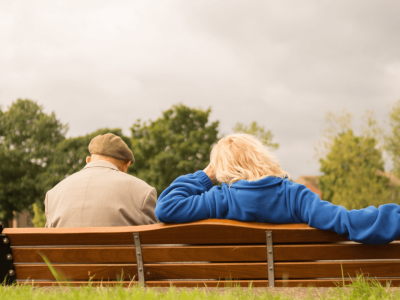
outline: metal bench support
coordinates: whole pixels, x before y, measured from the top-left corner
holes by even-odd
[[[0,285],[4,284],[7,285],[12,285],[15,281],[15,272],[13,264],[13,258],[10,246],[10,242],[7,236],[8,235],[2,234],[3,229],[3,225],[0,221]]]
[[[268,286],[271,287],[275,287],[274,266],[273,247],[272,235],[272,231],[266,231],[266,239],[267,253],[268,273]]]
[[[135,250],[137,263],[137,269],[139,285],[140,287],[144,287],[145,286],[144,269],[143,262],[143,258],[140,239],[139,233],[133,233],[134,242],[135,246]]]

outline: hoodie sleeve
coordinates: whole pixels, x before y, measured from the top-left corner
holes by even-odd
[[[193,174],[190,174],[178,177],[167,189],[162,192],[157,202],[155,210],[156,216],[160,222],[169,223],[182,223],[195,221],[210,218],[217,218],[222,216],[223,206],[225,201],[222,201],[224,197],[220,187],[214,187],[211,181],[203,171],[198,171]]]
[[[292,199],[295,209],[296,216],[303,222],[314,228],[336,232],[340,235],[344,235],[350,240],[366,244],[386,244],[400,237],[400,206],[396,204],[388,204],[382,205],[378,208],[371,206],[363,209],[347,211],[343,206],[335,205],[327,201],[320,200],[319,196],[307,188],[301,186],[292,196],[296,195],[296,200]]]

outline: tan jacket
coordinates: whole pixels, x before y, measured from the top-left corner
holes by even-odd
[[[157,198],[156,190],[143,181],[135,177],[119,171],[117,167],[111,163],[104,161],[97,161],[89,163],[80,171],[70,176],[59,183],[54,188],[47,192],[45,201],[46,227],[87,227],[110,226],[126,226],[152,224],[157,222],[154,211]]]

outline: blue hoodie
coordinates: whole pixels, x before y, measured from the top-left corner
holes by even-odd
[[[202,171],[198,171],[193,174],[178,177],[166,190],[162,192],[156,204],[155,213],[159,221],[167,223],[182,223],[211,218],[267,223],[306,223],[310,226],[319,229],[332,231],[345,236],[350,240],[367,244],[386,244],[400,237],[400,206],[395,204],[386,204],[376,208],[372,206],[363,209],[347,211],[343,206],[334,205],[329,202],[320,200],[319,196],[303,185],[291,182],[287,179],[283,179],[275,177],[267,177],[257,181],[251,181],[241,180],[231,185],[214,186],[206,174]]]

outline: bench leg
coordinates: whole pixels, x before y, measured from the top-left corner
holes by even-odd
[[[144,287],[145,285],[144,271],[143,258],[141,245],[139,233],[133,233],[134,242],[135,246],[136,259],[137,263],[137,268],[139,285],[140,287]]]
[[[266,231],[266,239],[267,253],[268,273],[268,286],[271,287],[275,287],[274,268],[273,246],[272,235],[272,231]]]

